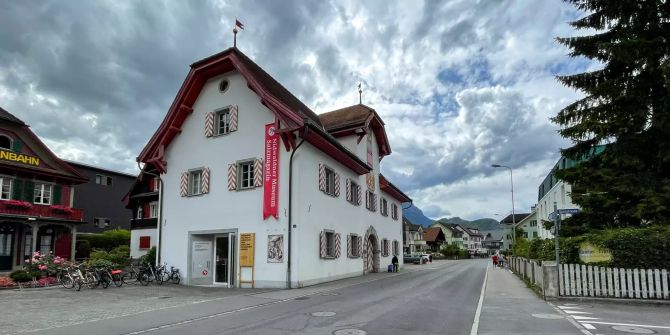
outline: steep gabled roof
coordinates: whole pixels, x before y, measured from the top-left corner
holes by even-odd
[[[382,191],[394,197],[397,200],[401,202],[410,202],[413,200],[398,188],[387,180],[382,174],[379,174],[379,180],[381,192]]]
[[[407,228],[406,230],[411,231],[418,231],[421,226],[411,223],[411,221],[404,216],[403,217],[403,226]]]
[[[524,219],[532,213],[517,213],[519,214],[514,214],[514,222],[517,223],[518,223]],[[499,222],[502,224],[507,224],[511,225],[513,223],[512,214],[510,214],[501,221]]]
[[[24,126],[25,124],[24,122],[13,115],[1,107],[0,108],[0,119],[2,119],[10,122],[15,123],[19,125]]]
[[[445,237],[442,231],[439,227],[433,227],[429,228],[424,229],[424,240],[428,242],[434,242],[445,241]]]
[[[370,128],[377,139],[379,154],[380,158],[390,154],[391,150],[390,145],[385,130],[384,123],[375,110],[368,106],[362,104],[358,104],[318,115],[325,130],[337,137],[347,136],[356,134],[360,135],[365,134]]]

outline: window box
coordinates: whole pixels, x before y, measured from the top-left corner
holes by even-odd
[[[6,206],[11,208],[20,209],[30,209],[32,206],[32,204],[26,201],[14,200],[7,200],[9,201],[5,201]]]
[[[49,207],[56,213],[70,214],[74,212],[72,208],[67,206],[55,205],[53,205]]]

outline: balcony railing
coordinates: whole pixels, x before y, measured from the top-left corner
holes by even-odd
[[[0,201],[0,214],[40,218],[53,219],[59,219],[73,221],[83,221],[83,211],[84,210],[60,206],[55,206],[34,204],[30,204],[30,207],[23,207],[9,204],[7,201]]]
[[[426,245],[426,241],[424,240],[410,240],[409,243],[411,245]]]
[[[153,228],[157,228],[157,218],[143,218],[139,219],[131,219],[130,221],[131,225],[131,229]]]

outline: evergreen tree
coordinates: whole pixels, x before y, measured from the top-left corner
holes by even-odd
[[[590,34],[576,37],[557,38],[559,42],[571,49],[570,57],[584,57],[600,62],[603,66],[595,71],[556,77],[561,82],[584,93],[584,97],[565,107],[552,120],[561,127],[559,133],[572,141],[573,146],[561,152],[566,156],[583,163],[557,172],[557,176],[573,185],[572,200],[583,208],[583,212],[566,222],[574,231],[617,226],[635,226],[649,223],[666,224],[670,223],[670,0],[566,0],[585,12],[587,16],[570,23],[576,30],[588,30]],[[605,145],[604,152],[596,153],[597,145]]]

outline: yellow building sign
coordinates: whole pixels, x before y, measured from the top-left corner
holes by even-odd
[[[2,160],[21,163],[34,166],[39,166],[40,162],[39,158],[37,157],[22,154],[18,154],[12,151],[0,150],[0,160]]]
[[[595,263],[608,262],[612,260],[612,256],[609,250],[602,248],[600,248],[588,242],[581,242],[579,250],[579,257],[582,262],[587,263]]]
[[[240,233],[240,267],[254,267],[254,257],[255,237],[255,233]]]

